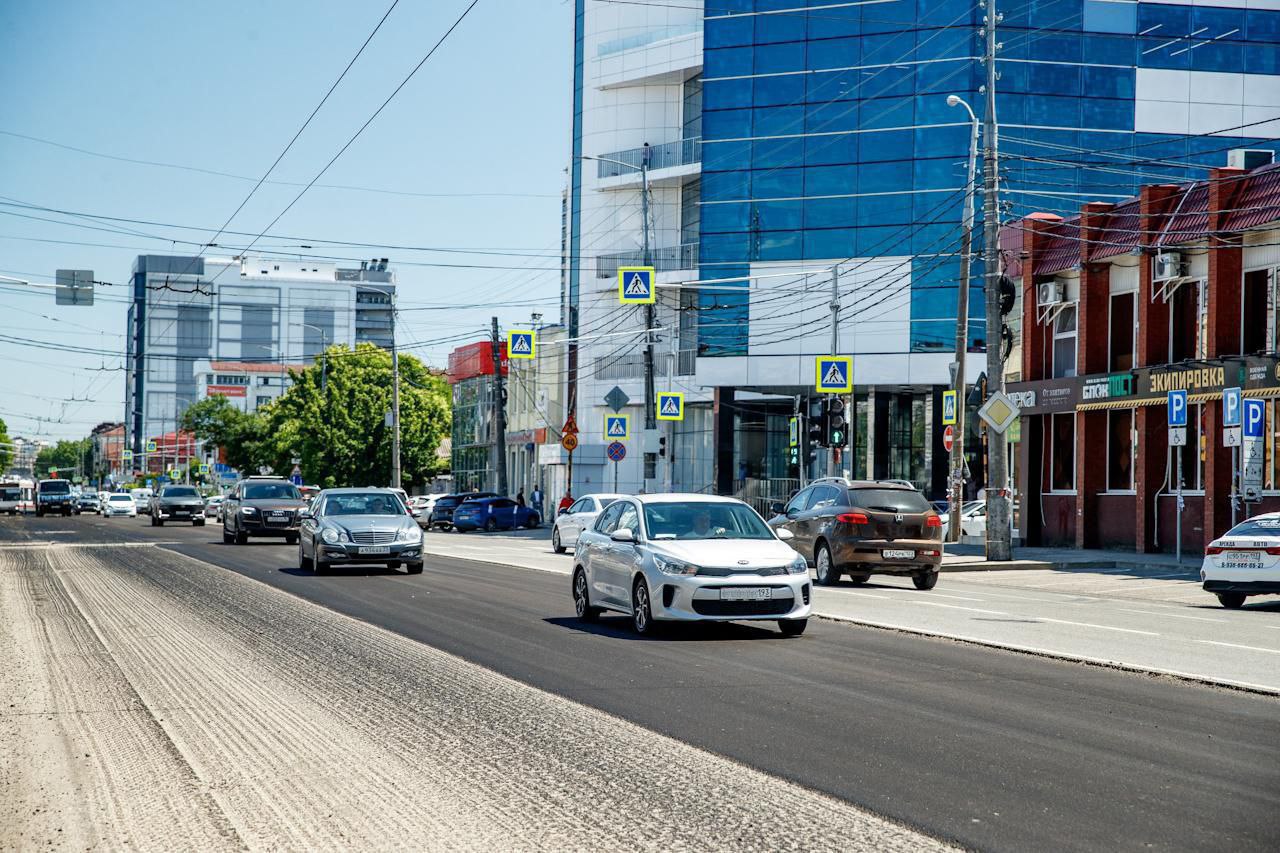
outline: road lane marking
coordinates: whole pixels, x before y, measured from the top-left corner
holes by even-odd
[[[987,599],[980,598],[961,596],[943,593],[938,593],[935,591],[930,591],[930,597],[941,597],[956,600],[979,602],[985,601]]]
[[[1115,631],[1159,637],[1160,633],[1147,631],[1110,626],[1056,619],[1047,617],[1038,617],[1041,621],[1050,622]]]
[[[908,599],[902,599],[906,602],[919,605],[937,607],[987,614],[998,615],[1011,615],[1006,612],[967,607],[958,605],[953,605],[935,602],[919,601]]]
[[[1271,653],[1274,654],[1280,654],[1280,649],[1275,649],[1251,646],[1232,643],[1206,640],[1196,640],[1195,642],[1239,649]]]
[[[1209,618],[1171,613],[1161,613],[1157,611],[1136,610],[1124,608],[1116,608],[1119,610],[1130,613],[1186,619],[1198,621],[1217,623],[1225,623],[1227,620]]]

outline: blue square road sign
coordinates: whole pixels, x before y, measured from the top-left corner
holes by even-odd
[[[1241,389],[1237,387],[1223,389],[1222,407],[1223,413],[1223,427],[1239,427],[1241,423]]]
[[[1188,403],[1186,390],[1168,391],[1167,404],[1168,426],[1173,427],[1185,427],[1187,423],[1187,413]]]
[[[1243,435],[1247,438],[1262,438],[1264,434],[1265,414],[1264,401],[1257,399],[1244,399],[1242,408],[1243,416]]]

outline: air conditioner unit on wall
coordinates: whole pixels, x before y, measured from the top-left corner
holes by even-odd
[[[1275,152],[1267,149],[1233,149],[1228,152],[1228,167],[1252,170],[1273,163],[1275,159]]]
[[[1165,252],[1156,255],[1153,259],[1153,280],[1159,282],[1180,278],[1184,276],[1184,270],[1181,253],[1175,252]]]
[[[1050,308],[1061,304],[1065,297],[1065,286],[1059,281],[1050,281],[1037,284],[1037,308]]]

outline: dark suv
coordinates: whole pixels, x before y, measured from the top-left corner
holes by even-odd
[[[493,492],[483,491],[479,492],[461,493],[446,495],[437,500],[432,510],[427,527],[448,530],[453,529],[453,513],[465,500],[499,496]]]
[[[786,505],[774,504],[770,527],[787,529],[794,535],[789,543],[815,567],[817,583],[832,586],[846,573],[854,583],[864,583],[871,574],[910,575],[918,589],[926,590],[935,587],[943,550],[943,528],[938,513],[918,491],[906,485],[883,481],[856,481],[824,477],[797,493]]]
[[[205,502],[195,487],[188,485],[171,485],[164,485],[150,501],[151,526],[163,526],[166,521],[189,521],[195,526],[205,525],[204,512]]]
[[[35,508],[37,517],[52,513],[59,513],[65,516],[69,516],[78,511],[75,496],[72,492],[70,482],[62,479],[47,479],[39,481],[35,498]]]
[[[239,482],[223,503],[223,543],[245,544],[250,536],[263,536],[282,537],[290,544],[297,544],[299,536],[299,514],[306,504],[297,486],[283,478],[253,476]]]

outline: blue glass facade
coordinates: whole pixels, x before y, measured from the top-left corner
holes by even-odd
[[[910,256],[911,351],[949,350],[954,344],[960,225],[969,141],[968,114],[946,105],[946,94],[958,94],[981,112],[980,11],[970,0],[899,0],[861,5],[817,0],[718,0],[707,3],[704,31],[701,278],[745,277],[752,262]],[[997,110],[1010,215],[1040,210],[1071,212],[1083,201],[1131,196],[1141,183],[1179,181],[1205,174],[1196,165],[1224,165],[1228,148],[1276,146],[1252,138],[1135,133],[1135,82],[1138,68],[1280,74],[1280,12],[1095,0],[1032,0],[1003,7]],[[748,331],[746,297],[720,291],[702,291],[700,347],[703,355],[745,355]],[[870,305],[846,302],[846,314],[882,308],[889,299],[906,298],[906,269],[899,288],[886,281]],[[984,339],[981,299],[974,299],[973,338]]]

